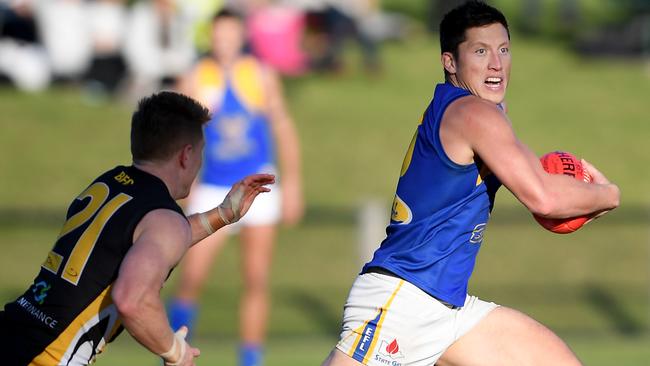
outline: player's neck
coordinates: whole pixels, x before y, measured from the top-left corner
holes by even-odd
[[[458,79],[455,74],[451,74],[447,79],[446,77],[446,82],[458,88],[467,89]]]
[[[231,57],[215,57],[216,60],[221,67],[221,68],[227,72],[231,70],[242,57],[242,56],[243,55],[239,54]]]
[[[166,166],[169,164],[155,162],[145,161],[134,161],[133,166],[140,170],[150,174],[160,179],[166,186],[171,196],[176,199],[177,193],[173,172]]]

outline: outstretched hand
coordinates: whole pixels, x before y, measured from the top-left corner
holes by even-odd
[[[217,208],[222,220],[227,224],[231,224],[238,221],[248,210],[254,201],[258,194],[265,192],[269,192],[271,189],[265,186],[275,183],[275,176],[271,174],[254,174],[246,177],[240,181],[234,184],[224,200]]]

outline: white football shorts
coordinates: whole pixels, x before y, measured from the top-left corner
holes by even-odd
[[[405,280],[388,275],[370,272],[358,276],[352,287],[344,308],[342,331],[336,348],[365,365],[416,366],[432,366],[452,344],[471,329],[483,318],[498,305],[467,295],[464,307],[452,309]]]
[[[258,195],[246,214],[236,223],[225,227],[229,229],[235,229],[244,226],[260,226],[277,224],[281,218],[281,196],[280,187],[277,183],[269,186],[271,192],[265,192]],[[199,183],[192,188],[193,190],[189,198],[186,214],[190,215],[195,213],[208,211],[219,205],[224,199],[232,187],[221,186]]]

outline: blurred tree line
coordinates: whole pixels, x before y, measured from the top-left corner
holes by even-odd
[[[581,54],[596,56],[627,56],[636,57],[650,54],[650,0],[487,0],[486,2],[502,10],[507,17],[513,31],[525,35],[552,39],[564,42]],[[464,2],[466,0],[382,0],[382,6],[387,10],[402,13],[426,25],[429,31],[436,33],[442,16],[450,9]]]

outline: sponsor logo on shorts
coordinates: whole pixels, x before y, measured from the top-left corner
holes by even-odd
[[[377,325],[380,320],[383,313],[384,313],[384,309],[382,308],[374,319],[369,322],[363,329],[359,336],[361,337],[354,351],[353,358],[358,361],[363,363],[365,358],[368,353],[371,346],[377,330]]]
[[[372,341],[376,329],[376,325],[371,323],[364,329],[360,342],[357,348],[360,353],[364,355],[368,352],[368,349]]]
[[[401,351],[398,343],[396,339],[393,339],[390,343],[384,340],[382,340],[381,345],[379,351],[380,354],[396,359],[402,358],[404,357]]]
[[[403,359],[404,356],[400,349],[397,339],[393,339],[393,340],[389,342],[385,340],[382,340],[378,352],[375,356],[375,360],[382,364],[393,366],[401,366],[402,364],[399,360]]]

